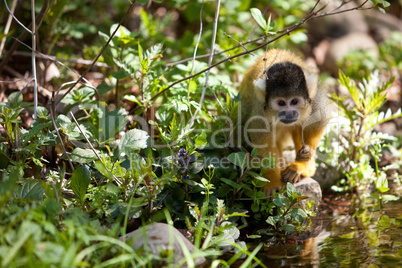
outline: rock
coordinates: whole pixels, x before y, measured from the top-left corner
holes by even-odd
[[[319,27],[317,27],[317,24],[313,23],[308,24],[308,28],[309,34],[312,34],[313,38],[320,41],[325,37],[335,38],[339,38],[348,34],[357,32],[364,33],[369,33],[369,28],[365,20],[363,12],[355,10],[355,11],[346,12],[337,14],[333,16],[326,16],[319,19]],[[335,10],[340,6],[343,1],[335,0],[325,2],[326,8],[321,12],[331,12]],[[351,8],[357,7],[356,3],[350,2],[341,9],[343,10]]]
[[[303,208],[307,208],[307,203],[312,200],[314,201],[314,209],[315,211],[318,207],[321,201],[322,197],[322,193],[321,188],[318,182],[313,179],[309,177],[303,179],[297,183],[295,185],[296,190],[301,192],[303,196],[308,196],[309,198],[301,201],[297,204]]]
[[[160,256],[163,251],[165,253],[169,250],[173,249],[174,261],[175,265],[179,264],[184,258],[182,246],[186,247],[190,253],[194,253],[195,249],[194,245],[186,238],[175,228],[167,224],[163,223],[154,223],[140,228],[130,233],[126,234],[125,240],[131,243],[132,248],[136,250],[142,248],[148,249],[153,255]],[[194,260],[196,266],[207,261],[204,257],[199,257]],[[180,267],[186,267],[186,262]],[[174,239],[173,243],[170,243],[171,239]],[[146,235],[146,239],[144,239],[144,234]],[[173,248],[169,247],[172,246]]]
[[[328,179],[324,176],[326,173],[320,165],[315,174],[314,179],[309,177],[310,178],[305,178],[299,182],[295,184],[296,190],[301,191],[303,196],[307,196],[311,198],[301,201],[300,204],[305,208],[306,208],[308,201],[315,200],[314,209],[317,209],[320,203],[322,196],[322,189],[321,191],[322,184],[329,188],[334,184],[339,177],[339,173],[337,176],[332,176],[337,179],[326,180]],[[285,159],[286,163],[292,163],[295,159],[295,150],[289,151],[283,151],[283,156]],[[322,180],[320,181],[315,181],[317,180]]]
[[[377,45],[373,38],[367,34],[359,32],[354,32],[356,33],[351,33],[339,38],[332,41],[325,57],[324,64],[325,68],[329,71],[336,77],[338,73],[338,69],[337,62],[343,58],[350,52],[354,50],[360,50],[371,51],[374,57],[378,58],[379,54],[378,50]]]
[[[391,32],[402,32],[402,24],[401,20],[396,17],[392,16],[388,14],[384,14],[377,10],[371,10],[363,13],[373,35],[375,40],[379,43],[384,41],[390,36]]]
[[[325,165],[324,163],[321,163],[318,167],[314,176],[314,179],[320,184],[321,188],[321,189],[326,190],[331,188],[331,186],[335,185],[340,178],[342,177],[341,173],[336,166]]]

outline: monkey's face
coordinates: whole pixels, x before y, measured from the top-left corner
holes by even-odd
[[[305,107],[305,99],[302,97],[298,96],[295,96],[291,97],[275,97],[271,99],[270,104],[271,108],[275,111],[277,112],[277,116],[280,122],[284,123],[285,124],[291,124],[295,123],[299,119],[301,112],[302,108]]]

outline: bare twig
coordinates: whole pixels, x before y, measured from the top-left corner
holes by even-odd
[[[324,14],[319,14],[313,18],[320,18],[325,16],[329,16],[339,14],[356,10],[368,10],[373,8],[373,6],[365,8],[362,7],[370,0],[365,0],[363,3],[356,7],[343,10],[323,13]],[[342,6],[352,1],[347,1],[343,3],[334,10],[336,10],[340,9]]]
[[[9,8],[6,0],[4,0],[4,5],[5,3],[6,8],[9,13],[18,24],[26,31],[31,34],[34,32],[30,30],[22,23],[15,17],[13,13]],[[31,1],[31,6],[32,8],[32,3],[34,3],[34,1]],[[34,30],[34,25],[33,28]]]
[[[24,43],[17,39],[15,39],[15,41],[26,47],[31,51],[34,52],[37,58],[39,57],[53,61],[61,65],[66,68],[70,71],[78,75],[80,74],[76,71],[70,68],[63,63],[57,58],[56,57],[47,55],[37,51],[33,50],[33,48]],[[84,76],[82,79],[85,83],[81,82],[80,83],[85,85],[86,86],[91,88],[96,89]],[[77,60],[78,65],[79,64],[90,65],[94,62],[92,61],[88,61],[82,60],[82,62],[79,61],[81,60]],[[15,55],[20,55],[27,56],[31,57],[31,52],[16,52]],[[68,84],[68,85],[73,84],[71,83],[76,81],[72,81],[72,82],[65,83],[58,89],[57,93],[59,92],[61,88]],[[6,71],[8,66],[5,66]]]
[[[67,92],[63,94],[62,98],[56,101],[57,105],[64,97],[70,93],[73,88],[83,80],[84,76],[88,73],[99,59],[100,57],[108,46],[112,39],[120,28],[122,24],[126,19],[131,12],[134,7],[134,5],[136,1],[133,1],[123,17],[112,34],[110,36],[106,43],[102,48],[101,50],[95,58],[92,63],[76,81],[67,91]]]
[[[13,15],[12,14],[14,13],[17,1],[18,0],[13,0],[11,11],[8,12],[10,13],[7,21],[6,26],[4,30],[4,35],[5,35],[2,39],[0,46],[0,57],[1,57],[4,47],[7,35],[9,32],[10,27],[12,22]],[[4,0],[5,2],[7,1],[5,0]]]
[[[243,44],[243,43],[235,39],[230,35],[225,32],[224,31],[224,35],[228,37],[228,38],[233,40],[234,41],[246,51],[248,51],[248,50]],[[254,56],[254,54],[250,52],[250,54]]]
[[[31,31],[32,39],[32,58],[31,56],[32,64],[32,72],[34,84],[34,117],[33,117],[36,121],[37,117],[38,95],[37,84],[36,63],[36,55],[34,51],[36,51],[36,35],[37,37],[36,30],[36,22],[35,5],[35,1],[31,0],[31,6],[32,26],[32,33]]]
[[[211,44],[211,51],[208,62],[208,67],[210,67],[212,63],[213,56],[215,48],[216,37],[217,31],[217,27],[219,15],[220,5],[220,0],[218,0],[216,4],[216,8],[215,13],[213,28],[213,32]],[[192,117],[192,119],[189,125],[189,129],[193,124],[196,116],[200,110],[202,106],[204,100],[205,94],[207,88],[210,71],[210,69],[208,69],[206,75],[205,81],[203,89],[197,109]]]
[[[201,39],[203,27],[202,14],[204,5],[204,1],[203,1],[201,6],[200,13],[200,28],[198,38],[194,51],[193,56],[192,65],[190,73],[191,75],[193,72],[194,66],[197,52],[199,44]],[[189,101],[190,86],[190,82],[188,85],[188,88],[187,97]],[[191,113],[191,108],[190,111]]]
[[[101,158],[84,132],[81,128],[73,113],[70,110],[70,115],[73,119],[77,127],[82,135],[83,135],[91,149],[107,171],[110,172],[113,177],[113,178],[119,186],[123,184],[122,183],[107,167],[104,162]]]
[[[81,65],[90,65],[94,62],[90,60],[80,59],[62,59],[58,58],[55,56],[44,54],[38,51],[34,51],[36,54],[36,58],[46,60],[60,64],[64,67],[69,68],[62,63],[65,62],[72,64]],[[31,52],[20,51],[16,51],[15,50],[14,55],[26,57],[31,57]],[[96,64],[95,62],[95,66],[101,68],[111,68],[110,66],[105,63],[101,62],[97,62]],[[32,50],[28,45],[27,47],[31,50]]]
[[[13,53],[18,47],[20,43],[15,41],[14,42],[8,50],[4,57],[0,63],[0,74],[1,74],[4,68],[12,57]],[[43,4],[43,6],[40,12],[36,18],[36,21],[38,21],[36,28],[37,30],[41,26],[42,22],[50,7],[49,2],[49,0],[45,0]],[[15,39],[20,40],[25,40],[25,39],[28,35],[30,31],[30,29],[28,33],[28,31],[24,31]],[[32,27],[30,24],[27,28]],[[53,0],[52,2],[52,3],[56,0]]]
[[[50,100],[51,103],[50,108],[50,113],[53,126],[60,141],[60,143],[65,154],[68,160],[70,166],[73,171],[74,171],[74,167],[68,153],[67,152],[60,134],[57,127],[55,120],[55,104],[54,102]],[[52,95],[56,94],[54,93],[56,92],[52,92]]]
[[[335,12],[329,12],[321,14],[317,14],[325,8],[325,6],[315,11],[320,1],[318,0],[314,7],[311,11],[307,16],[297,23],[282,30],[277,32],[278,36],[263,43],[254,48],[244,52],[242,52],[219,61],[196,73],[174,82],[152,97],[150,101],[154,100],[174,86],[182,82],[195,77],[225,62],[230,61],[235,58],[243,56],[264,47],[269,44],[281,38],[286,35],[288,35],[292,32],[297,29],[302,25],[315,18],[333,15],[345,12],[356,10],[364,10],[373,8],[373,6],[366,8],[362,7],[369,1],[367,0],[357,7]],[[264,36],[249,42],[245,42],[244,44],[250,43],[265,39],[268,36]],[[178,63],[182,63],[192,59],[186,59],[179,62],[169,65],[170,66]],[[236,46],[226,51],[228,51],[239,47],[241,46]],[[213,55],[220,54],[224,52],[220,52],[218,53],[214,53]],[[197,56],[201,58],[207,55]],[[136,107],[134,111],[138,109],[140,107]]]
[[[335,12],[329,12],[321,14],[317,14],[313,17],[308,19],[309,20],[337,14],[351,11],[356,10],[368,10],[373,8],[373,6],[367,8],[363,8],[363,6],[369,1],[367,0],[357,7],[352,8],[339,11]],[[241,43],[244,45],[255,43],[259,41],[264,40],[268,37],[274,36],[272,34],[268,34],[268,35],[263,36]],[[187,58],[178,61],[166,64],[167,67],[170,67],[187,62],[193,59],[194,58]],[[225,50],[214,53],[214,56],[220,55],[228,52],[242,46],[238,45]],[[313,8],[311,12],[318,12],[322,10],[324,8],[320,8],[320,10],[316,11],[314,11],[317,7],[320,1],[321,0],[318,0]],[[200,55],[196,57],[197,60],[209,57],[210,53],[208,54]],[[338,10],[339,9],[343,6],[352,1],[344,1],[334,10]],[[281,33],[287,30],[296,25],[297,24],[294,25],[289,27],[283,30],[277,32],[276,34]]]
[[[257,28],[259,27],[256,21],[254,21],[254,25],[253,30],[252,30],[248,39],[249,42],[252,39]],[[272,2],[272,0],[269,0],[269,1],[265,7],[264,11],[263,12],[264,17],[268,11],[270,6]]]

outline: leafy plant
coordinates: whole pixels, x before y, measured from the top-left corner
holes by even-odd
[[[273,204],[270,208],[271,211],[276,210],[276,215],[267,217],[266,222],[274,228],[274,233],[285,233],[293,231],[296,229],[296,226],[301,227],[302,223],[309,215],[301,208],[293,207],[300,201],[308,198],[309,197],[302,196],[301,192],[297,191],[291,183],[287,183],[286,190],[286,195],[280,194],[275,194],[273,200]]]
[[[384,170],[379,169],[378,165],[375,166],[375,171],[370,164],[370,155],[367,155],[367,151],[371,152],[377,164],[382,149],[387,146],[386,142],[396,141],[395,137],[386,134],[373,132],[376,125],[401,117],[401,108],[394,113],[389,109],[385,112],[380,110],[386,100],[386,90],[392,84],[393,78],[381,86],[378,72],[374,72],[368,80],[365,80],[357,86],[351,79],[341,72],[339,81],[348,91],[350,96],[341,97],[334,95],[331,96],[338,106],[340,113],[339,122],[346,122],[338,127],[340,143],[333,144],[338,148],[331,148],[335,153],[344,174],[348,180],[345,186],[362,190],[366,189],[371,183],[383,194],[387,189],[378,185],[385,185],[386,175]]]

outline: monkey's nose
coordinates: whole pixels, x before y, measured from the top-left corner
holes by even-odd
[[[279,113],[279,119],[282,123],[286,124],[290,124],[296,122],[298,119],[299,115],[297,111],[284,111]]]

